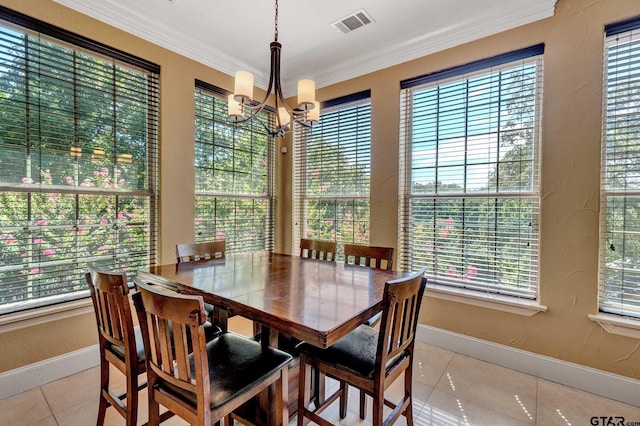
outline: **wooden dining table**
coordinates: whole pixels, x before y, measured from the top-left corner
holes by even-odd
[[[222,329],[226,331],[228,317],[240,315],[261,325],[261,340],[265,345],[278,346],[278,333],[282,333],[321,348],[329,347],[382,309],[382,300],[385,282],[405,275],[399,272],[383,270],[267,252],[230,255],[223,259],[155,266],[139,271],[138,278],[167,283],[182,293],[201,295],[206,303],[214,305],[215,320]],[[297,390],[297,374],[290,376],[290,381]],[[298,395],[290,394],[290,399]]]
[[[321,348],[330,346],[380,310],[385,282],[403,275],[397,272],[381,270],[345,264],[340,262],[330,262],[274,253],[259,252],[228,256],[224,259],[192,263],[183,263],[155,266],[139,272],[139,276],[168,281],[184,293],[201,295],[205,302],[227,311],[229,315],[241,315],[275,331],[283,332]]]

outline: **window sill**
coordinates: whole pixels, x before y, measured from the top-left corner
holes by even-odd
[[[589,314],[589,319],[598,323],[603,329],[609,333],[629,337],[636,339],[640,339],[640,320],[630,318],[611,314],[597,313],[599,314]]]
[[[540,312],[545,312],[548,308],[536,301],[519,299],[511,297],[493,294],[489,294],[476,291],[456,288],[428,283],[426,287],[426,295],[430,297],[496,310],[502,311],[524,316],[532,316]]]
[[[89,298],[82,299],[34,309],[4,315],[0,316],[0,334],[3,333],[21,329],[72,317],[88,313],[93,312],[92,300]]]

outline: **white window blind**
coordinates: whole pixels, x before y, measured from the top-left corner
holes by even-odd
[[[275,126],[274,115],[266,111],[261,112],[258,118],[236,126],[228,119],[226,94],[220,89],[201,81],[196,81],[195,104],[195,240],[199,242],[225,238],[227,245],[227,252],[231,253],[273,250],[274,204],[274,139],[267,130]]]
[[[601,192],[601,221],[599,309],[604,312],[640,318],[640,18],[606,26],[605,31],[606,36],[605,49],[602,161]]]
[[[89,296],[84,276],[87,262],[91,261],[108,269],[122,269],[131,274],[156,262],[156,188],[157,154],[158,66],[8,10],[0,8],[0,18],[9,19],[0,23],[0,314],[27,309]]]
[[[536,299],[538,292],[539,148],[540,110],[542,91],[542,53],[545,46],[539,45],[402,82],[401,155],[400,268],[410,270],[427,266],[427,274],[432,283],[527,299]]]
[[[294,140],[294,223],[293,248],[294,254],[299,246],[300,238],[305,238],[334,241],[338,242],[338,259],[343,257],[343,243],[369,244],[369,194],[370,172],[371,122],[370,91],[365,91],[326,102],[322,106],[320,122],[310,128],[297,125]]]

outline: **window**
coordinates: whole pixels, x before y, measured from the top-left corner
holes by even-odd
[[[539,162],[539,140],[543,44],[402,82],[401,156],[400,267],[411,271],[426,265],[430,283],[496,295],[536,300],[538,284]]]
[[[338,259],[343,257],[343,243],[369,244],[369,193],[370,171],[371,121],[370,91],[366,91],[327,102],[322,105],[320,122],[309,129],[300,125],[296,129],[294,144],[294,253],[299,244],[299,238],[338,241]]]
[[[157,66],[8,10],[0,8],[0,17],[10,20],[0,22],[0,206],[0,313],[13,312],[89,296],[84,276],[87,261],[92,261],[106,268],[121,268],[130,273],[156,262],[156,193],[158,74]],[[57,34],[55,39],[46,33]]]
[[[599,309],[603,312],[640,318],[640,126],[640,18],[606,26],[606,36],[604,70],[603,136],[602,147],[600,276]]]
[[[236,126],[228,120],[226,94],[223,90],[197,80],[195,96],[195,241],[226,239],[228,253],[273,250],[274,170],[274,139],[267,130],[275,127],[273,114],[266,111],[261,112],[259,118]]]

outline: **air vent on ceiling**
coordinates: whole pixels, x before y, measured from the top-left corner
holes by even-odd
[[[375,22],[367,12],[363,9],[358,11],[331,24],[335,28],[339,30],[344,33],[348,33],[362,27]]]

